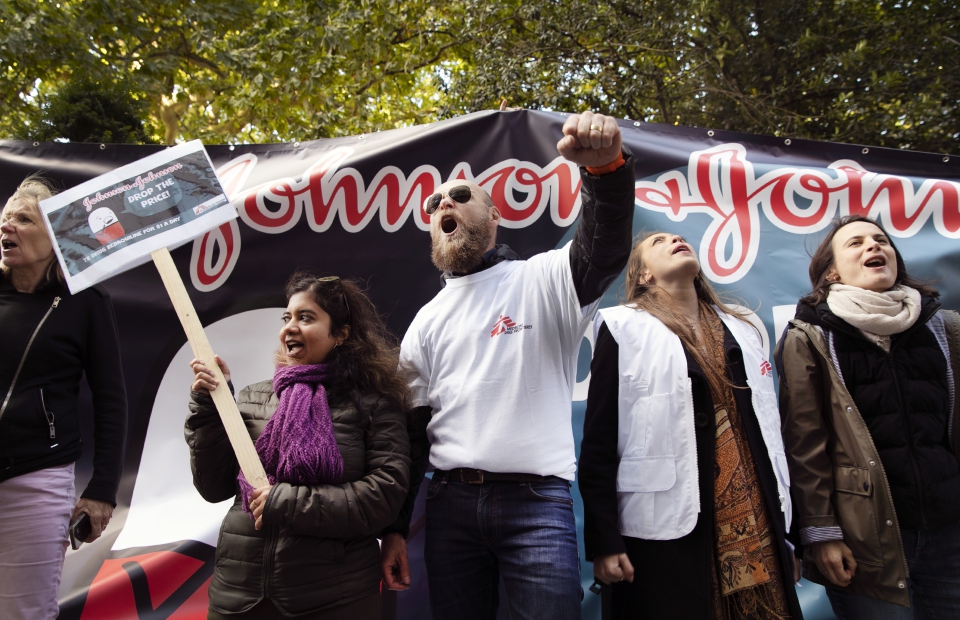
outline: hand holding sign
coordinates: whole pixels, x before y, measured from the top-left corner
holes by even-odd
[[[184,328],[194,353],[212,372],[219,384],[211,393],[245,477],[255,488],[268,484],[268,480],[189,297],[168,249],[185,243],[205,232],[237,217],[237,213],[226,197],[202,144],[198,140],[164,150],[86,182],[40,203],[56,254],[72,294],[103,280],[153,259]]]

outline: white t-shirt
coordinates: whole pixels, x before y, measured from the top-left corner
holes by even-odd
[[[574,286],[567,247],[543,253],[527,261],[504,261],[479,273],[447,280],[445,288],[419,311],[402,340],[401,363],[407,373],[414,406],[431,406],[433,414],[427,429],[431,443],[430,462],[436,469],[473,468],[487,471],[552,475],[573,481],[576,473],[575,449],[571,423],[571,405],[580,343],[598,304],[581,309]]]

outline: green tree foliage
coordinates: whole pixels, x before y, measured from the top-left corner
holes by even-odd
[[[209,142],[298,140],[348,135],[426,122],[474,110],[495,107],[503,96],[514,106],[573,111],[588,108],[639,120],[798,137],[950,152],[960,133],[960,0],[692,0],[686,3],[661,0],[500,0],[381,0],[170,0],[160,3],[128,0],[2,0],[0,10],[0,135],[23,135],[22,127],[36,125],[45,101],[74,75],[97,79],[131,79],[144,94],[149,128],[160,141],[199,138]]]
[[[23,128],[24,133],[18,136],[28,140],[49,141],[64,139],[75,142],[99,142],[135,144],[153,143],[152,139],[146,134],[142,117],[146,102],[137,99],[127,83],[99,83],[86,79],[79,79],[70,82],[49,97],[42,109],[39,122]]]
[[[284,1],[228,0],[145,2],[122,0],[4,0],[0,5],[0,105],[0,134],[23,135],[23,127],[37,125],[44,102],[75,74],[97,79],[131,79],[146,96],[153,130],[162,141],[199,138],[212,142],[237,141],[267,142],[354,134],[435,120],[434,105],[428,98],[437,96],[430,69],[459,38],[449,33],[430,29],[436,11],[430,2]]]
[[[604,3],[568,0],[508,8],[516,17],[497,28],[487,28],[472,42],[474,62],[457,77],[443,113],[491,106],[502,93],[513,105],[575,110],[587,107],[640,120],[796,137],[950,152],[960,136],[960,5],[954,0],[920,2],[879,0],[706,0],[685,3],[662,0],[610,0]]]

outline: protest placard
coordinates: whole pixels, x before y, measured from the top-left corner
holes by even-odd
[[[53,240],[56,253],[71,293],[76,293],[100,281],[146,262],[155,249],[176,247],[217,226],[237,217],[236,209],[229,204],[201,142],[191,141],[159,152],[95,178],[41,202],[41,208]]]
[[[215,375],[220,385],[211,393],[245,477],[256,488],[269,482],[225,380],[215,361],[213,352],[184,285],[169,253],[169,248],[178,246],[239,216],[224,192],[202,142],[194,141],[166,149],[92,179],[39,203],[60,265],[71,294],[153,259],[195,354]]]

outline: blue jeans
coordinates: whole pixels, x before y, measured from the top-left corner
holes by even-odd
[[[827,594],[838,620],[943,620],[960,618],[960,522],[937,530],[900,530],[910,576],[907,581],[911,607],[907,608],[870,597],[853,594],[837,587],[826,587]]]
[[[428,486],[426,501],[425,559],[428,575],[433,620],[493,620],[497,616],[499,578],[503,578],[510,618],[528,620],[578,620],[581,615],[580,569],[573,504],[568,482],[558,478],[543,482],[492,482],[476,485],[465,484],[459,481],[437,480],[435,476]]]

